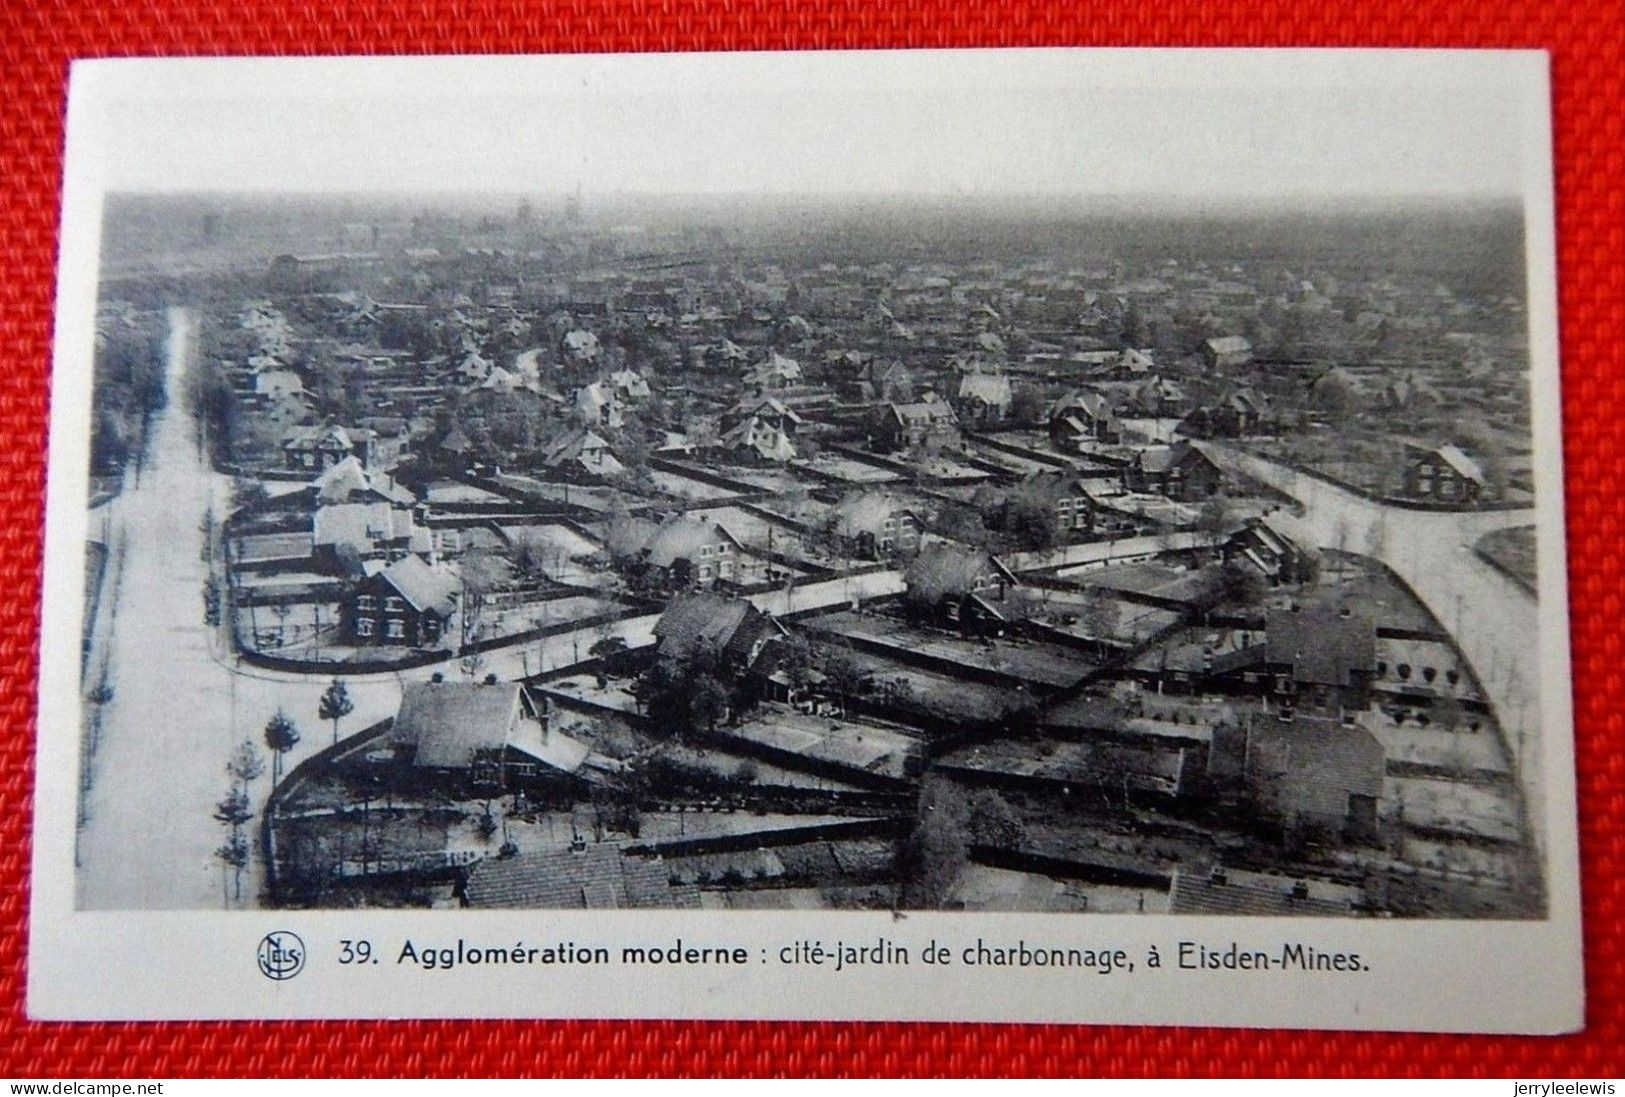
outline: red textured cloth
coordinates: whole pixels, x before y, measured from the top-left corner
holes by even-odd
[[[1619,1075],[1625,1067],[1625,870],[1625,676],[1621,672],[1621,478],[1614,461],[1625,456],[1625,392],[1619,348],[1625,337],[1625,220],[1621,207],[1625,66],[1619,3],[1514,0],[1492,4],[1427,0],[1044,3],[1039,0],[918,0],[905,4],[836,0],[517,3],[501,0],[450,3],[154,0],[7,0],[0,15],[0,206],[7,264],[0,274],[0,495],[6,516],[0,565],[0,889],[0,1075],[25,1078],[251,1075],[779,1074],[1434,1075],[1557,1077]],[[1505,47],[1550,49],[1553,61],[1564,404],[1589,1030],[1561,1039],[992,1025],[472,1022],[78,1025],[29,1023],[23,1009],[47,395],[67,62],[96,56],[610,51],[1063,45]]]

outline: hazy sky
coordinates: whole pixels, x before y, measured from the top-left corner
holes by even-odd
[[[75,93],[108,190],[472,191],[694,193],[1166,194],[1248,198],[1290,194],[1515,194],[1526,175],[1520,113],[1545,62],[1535,54],[1281,51],[1045,51],[688,55],[618,57],[106,62],[75,68]]]

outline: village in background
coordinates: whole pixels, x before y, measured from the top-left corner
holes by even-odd
[[[1081,201],[597,199],[579,194],[500,198],[111,196],[105,212],[92,408],[77,856],[79,906],[100,909],[377,906],[1038,911],[1484,918],[1545,917],[1535,549],[1522,215],[1517,205],[1428,203],[1202,210]]]

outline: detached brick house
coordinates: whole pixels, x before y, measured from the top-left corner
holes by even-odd
[[[638,518],[623,519],[611,526],[608,544],[611,555],[632,571],[647,569],[656,573],[665,584],[675,589],[701,590],[739,581],[742,565],[739,542],[715,521],[679,513],[657,526]]]
[[[1127,490],[1156,493],[1181,502],[1200,501],[1211,497],[1219,492],[1224,482],[1224,474],[1204,453],[1189,442],[1183,440],[1171,446],[1141,450],[1124,471],[1124,483]]]
[[[1241,728],[1225,725],[1215,729],[1209,760],[1209,777],[1239,787],[1254,810],[1289,830],[1308,828],[1355,840],[1373,840],[1378,832],[1378,809],[1386,773],[1386,753],[1380,741],[1354,718],[1309,714],[1286,708],[1248,716]]]
[[[417,556],[406,556],[380,571],[357,582],[341,611],[341,629],[346,642],[357,646],[380,645],[424,648],[455,647],[458,638],[447,635],[458,606],[460,592],[457,577],[447,570],[430,565]]]
[[[1239,389],[1212,403],[1203,405],[1190,413],[1180,424],[1181,432],[1192,437],[1237,438],[1272,432],[1276,425],[1276,417],[1266,398],[1251,389]]]
[[[519,683],[430,681],[407,684],[390,733],[390,744],[399,762],[410,767],[417,777],[478,791],[492,792],[522,786],[532,791],[547,791],[549,786],[563,792],[579,792],[580,784],[597,776],[595,763],[607,764],[607,760],[594,758],[588,746],[553,729],[544,702],[535,700]]]
[[[1050,410],[1048,419],[1049,433],[1052,444],[1058,449],[1076,451],[1086,442],[1117,443],[1120,439],[1121,433],[1115,412],[1110,401],[1101,393],[1081,388],[1067,394],[1055,403]]]
[[[746,600],[709,593],[702,593],[678,598],[669,603],[654,627],[657,659],[679,664],[701,655],[710,655],[720,673],[736,678],[753,668],[771,643],[788,635],[781,624]]]
[[[1000,607],[1009,588],[1020,584],[1018,578],[998,559],[984,550],[956,544],[935,544],[925,549],[909,563],[905,576],[908,589],[907,598],[918,610],[930,613],[938,624],[974,635],[1002,635],[1009,622]]]
[[[918,448],[935,443],[950,442],[958,436],[959,425],[957,417],[949,404],[938,399],[906,404],[889,403],[885,406],[875,430],[875,442],[882,451],[892,452]]]
[[[1319,552],[1314,540],[1296,519],[1280,511],[1275,511],[1249,521],[1226,540],[1221,548],[1225,562],[1252,568],[1273,585],[1304,581],[1318,563]]]
[[[1376,633],[1372,618],[1345,608],[1273,609],[1266,614],[1265,640],[1212,659],[1211,673],[1242,692],[1275,695],[1285,705],[1332,712],[1366,709],[1376,666]]]
[[[321,472],[353,456],[366,468],[374,467],[377,462],[374,448],[375,434],[370,429],[358,427],[350,428],[330,424],[300,429],[285,441],[282,446],[287,468]]]
[[[1249,365],[1253,359],[1253,347],[1245,337],[1232,335],[1209,338],[1202,343],[1201,352],[1204,362],[1212,369],[1234,369]]]
[[[1405,494],[1409,497],[1446,503],[1472,504],[1481,497],[1488,484],[1480,466],[1456,446],[1448,444],[1432,448],[1406,444]]]
[[[920,548],[921,526],[918,516],[895,497],[884,491],[868,490],[849,493],[836,504],[830,515],[830,531],[845,544],[852,556],[875,560],[912,555]]]

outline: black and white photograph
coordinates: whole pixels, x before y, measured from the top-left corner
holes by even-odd
[[[408,63],[356,62],[354,83],[303,79],[299,62],[245,62],[241,81],[142,79],[95,99],[92,222],[65,242],[50,498],[54,657],[41,705],[72,713],[41,731],[72,761],[55,808],[75,912],[689,911],[725,934],[737,914],[1068,916],[1044,921],[1057,935],[1091,932],[1102,916],[1565,924],[1576,909],[1547,130],[1528,69],[1493,56],[1392,61],[1227,59],[1193,51],[1130,62],[1089,52],[507,60],[504,79],[414,79]],[[83,240],[88,265],[70,313],[67,247]]]

